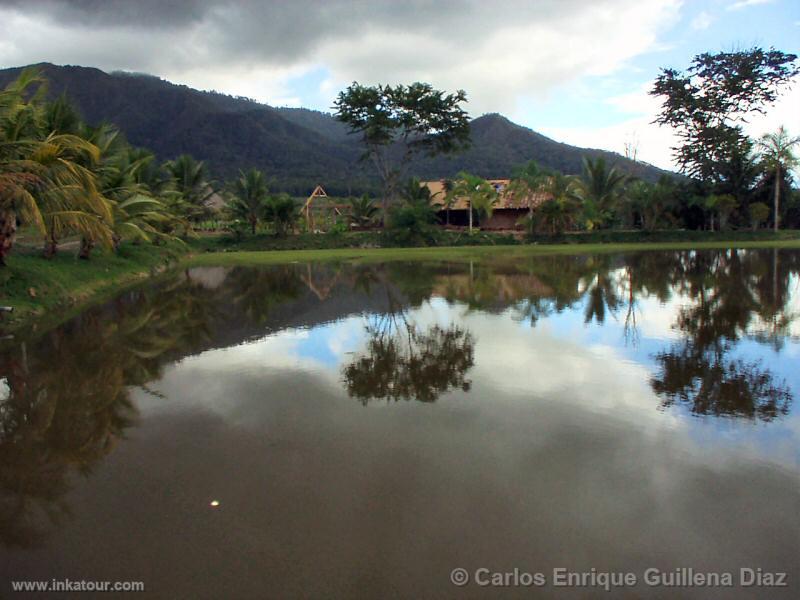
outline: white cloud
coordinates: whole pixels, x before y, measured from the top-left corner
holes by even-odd
[[[707,11],[702,11],[694,17],[690,23],[691,29],[698,31],[707,29],[713,23],[714,19]]]
[[[727,7],[728,10],[739,10],[747,7],[766,4],[770,3],[774,0],[740,0],[735,2]]]
[[[356,79],[371,83],[387,80],[387,74],[396,81],[423,79],[445,89],[465,88],[470,96],[470,109],[473,114],[496,111],[511,112],[523,97],[545,94],[564,84],[588,75],[609,75],[624,67],[628,61],[641,53],[651,51],[657,44],[658,32],[675,21],[680,3],[672,0],[659,0],[645,4],[637,1],[618,0],[613,2],[597,2],[578,11],[566,10],[528,19],[510,19],[479,35],[461,34],[456,30],[432,36],[427,32],[412,33],[391,27],[375,29],[362,37],[355,49],[351,39],[333,40],[321,46],[316,56],[328,65],[333,79],[340,85]],[[497,4],[485,3],[486,11],[503,10]],[[490,19],[489,15],[474,14],[478,22]]]
[[[519,0],[480,3],[468,2],[431,3],[423,1],[362,5],[335,0],[322,4],[306,1],[229,4],[211,0],[196,0],[188,16],[149,1],[150,8],[131,12],[124,3],[101,4],[91,15],[82,6],[51,0],[40,3],[13,2],[0,9],[0,44],[2,67],[45,61],[148,72],[203,89],[217,89],[273,102],[294,102],[290,80],[313,69],[326,70],[335,89],[356,79],[365,83],[427,80],[439,88],[467,90],[473,115],[491,111],[510,112],[520,98],[543,93],[587,75],[607,75],[622,69],[631,59],[658,46],[658,34],[677,21],[681,0],[599,0],[589,3],[579,0],[545,0],[535,3]]]
[[[561,128],[543,127],[541,132],[561,141],[576,145],[604,149],[623,153],[626,142],[633,138],[639,140],[638,159],[666,169],[676,169],[670,148],[678,144],[678,139],[670,128],[656,125],[652,123],[660,109],[660,100],[647,94],[652,84],[648,83],[629,93],[610,98],[606,101],[631,117],[613,125],[602,127]],[[800,135],[800,112],[797,108],[800,104],[800,78],[796,78],[788,92],[781,96],[776,104],[768,109],[765,115],[754,115],[745,127],[746,133],[755,138],[784,126],[794,135]]]

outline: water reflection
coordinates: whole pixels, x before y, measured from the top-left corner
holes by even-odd
[[[619,348],[636,348],[635,360],[650,370],[649,385],[660,400],[651,410],[674,411],[682,407],[697,415],[774,423],[790,414],[796,389],[774,372],[760,349],[779,354],[798,342],[798,251],[651,252],[628,255],[521,257],[459,263],[289,265],[260,269],[228,268],[188,270],[158,284],[125,293],[106,306],[89,311],[64,326],[0,353],[0,368],[7,390],[0,404],[0,543],[8,548],[39,545],[70,514],[66,500],[74,475],[87,477],[136,423],[138,412],[131,393],[137,387],[167,405],[173,400],[156,385],[166,372],[185,358],[259,341],[292,330],[318,338],[329,324],[352,322],[361,330],[351,352],[334,352],[336,385],[364,405],[375,399],[410,400],[431,403],[448,393],[469,392],[474,398],[476,351],[482,342],[470,329],[467,318],[512,320],[520,326],[519,339],[560,323],[559,317],[573,319],[587,331],[618,336],[609,343]],[[522,344],[519,356],[508,356],[536,374],[537,368]],[[642,330],[656,317],[667,323],[662,334],[654,336]],[[418,313],[436,313],[432,298],[441,298],[447,307],[426,321]],[[576,372],[547,373],[568,381]]]
[[[348,394],[366,404],[371,399],[409,400],[414,399],[423,402],[433,402],[441,395],[451,389],[469,391],[471,383],[466,378],[466,373],[474,364],[474,340],[469,332],[452,324],[447,330],[435,324],[423,330],[403,317],[392,316],[376,317],[366,328],[368,338],[366,351],[357,357],[343,369],[344,384]]]

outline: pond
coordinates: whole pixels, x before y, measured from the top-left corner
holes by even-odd
[[[800,252],[792,250],[717,250],[420,262],[290,264],[263,268],[194,268],[130,291],[38,337],[0,353],[0,576],[4,580],[142,581],[153,597],[483,597],[490,594],[581,597],[605,593],[601,587],[555,587],[554,568],[579,573],[635,573],[637,585],[612,594],[654,597],[797,597],[800,548],[800,413]],[[730,588],[654,586],[643,582],[648,569],[685,578],[685,571],[734,574]],[[545,575],[545,586],[488,589],[474,579],[515,572]],[[742,570],[787,573],[789,588],[768,589],[738,585]],[[470,580],[463,588],[450,582],[452,569],[465,568]]]

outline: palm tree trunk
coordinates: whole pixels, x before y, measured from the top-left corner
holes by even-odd
[[[80,251],[78,257],[84,260],[89,260],[91,252],[95,245],[95,241],[90,238],[84,237],[81,240],[81,246]]]
[[[473,222],[472,205],[471,201],[468,201],[469,224],[469,233],[472,234],[473,230]]]
[[[254,235],[256,234],[257,221],[254,217],[250,219],[251,230],[251,234]]]
[[[774,196],[774,230],[776,233],[779,229],[779,203],[780,187],[781,179],[780,170],[781,166],[779,162],[776,166],[776,174]]]
[[[44,258],[48,259],[52,258],[56,255],[57,251],[58,242],[53,232],[50,232],[46,238],[44,242],[43,253]]]
[[[11,208],[5,208],[0,213],[0,266],[6,266],[6,258],[13,246],[16,234],[16,212]]]

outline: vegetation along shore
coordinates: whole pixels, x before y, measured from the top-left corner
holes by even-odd
[[[0,92],[0,302],[0,331],[6,334],[62,321],[88,302],[96,302],[148,276],[191,265],[250,264],[329,259],[392,260],[396,258],[459,259],[483,253],[605,252],[673,247],[800,246],[800,195],[793,178],[799,141],[782,128],[759,139],[749,139],[739,123],[770,106],[798,73],[797,56],[772,49],[752,49],[697,56],[685,71],[664,68],[650,91],[663,102],[658,122],[675,130],[680,143],[674,150],[681,174],[641,175],[634,147],[626,148],[626,157],[586,153],[579,172],[564,172],[531,159],[489,179],[464,170],[423,181],[413,175],[431,174],[420,166],[469,151],[473,141],[465,91],[443,92],[425,83],[366,86],[354,83],[336,97],[333,119],[362,150],[360,172],[370,180],[363,193],[327,194],[323,181],[313,184],[269,174],[244,161],[236,174],[216,180],[214,166],[187,154],[165,157],[129,144],[123,131],[108,123],[86,123],[67,95],[51,95],[41,69],[26,68]]]

